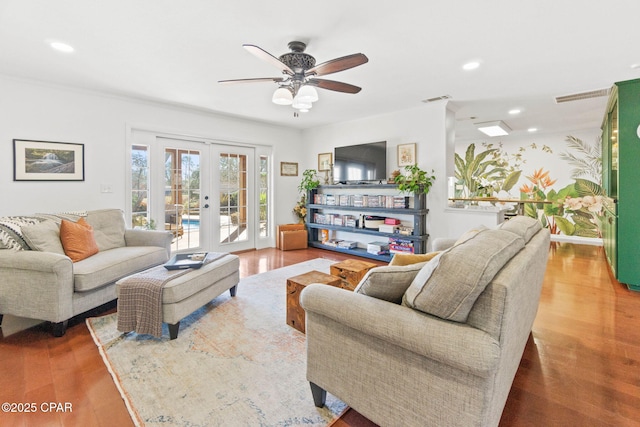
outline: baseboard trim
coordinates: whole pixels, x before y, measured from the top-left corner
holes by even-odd
[[[551,241],[570,243],[600,246],[603,246],[603,242],[602,238],[594,238],[575,236],[571,236],[551,234]]]

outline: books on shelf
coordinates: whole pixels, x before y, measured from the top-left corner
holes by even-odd
[[[404,209],[410,207],[410,197],[406,196],[351,194],[338,195],[319,193],[313,195],[313,203],[321,205],[332,206],[360,207],[381,208],[393,208]]]
[[[381,224],[378,229],[380,232],[389,233],[396,233],[399,229],[399,227],[395,225],[383,224]]]
[[[389,237],[389,253],[401,253],[414,254],[414,244],[412,240],[392,237]]]
[[[344,249],[352,249],[357,247],[357,242],[353,241],[341,240],[343,241],[338,242],[337,248],[338,247]]]
[[[389,252],[389,242],[377,241],[376,242],[372,242],[367,244],[367,252],[371,254],[381,255]]]

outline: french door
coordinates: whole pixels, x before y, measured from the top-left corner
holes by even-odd
[[[213,144],[211,146],[212,198],[212,208],[210,212],[213,216],[213,228],[211,232],[212,239],[211,246],[217,250],[228,252],[251,249],[256,247],[256,236],[259,232],[260,222],[257,218],[256,171],[255,149],[248,147]]]

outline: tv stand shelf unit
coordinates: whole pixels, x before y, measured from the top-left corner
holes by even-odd
[[[308,233],[308,246],[389,262],[393,255],[378,255],[367,252],[366,248],[355,248],[349,249],[330,246],[322,243],[319,234],[322,229],[373,236],[378,236],[386,239],[391,237],[409,240],[413,243],[415,253],[426,253],[426,247],[428,236],[426,229],[426,217],[428,213],[425,194],[414,193],[413,198],[414,202],[412,208],[400,208],[357,206],[328,205],[312,203],[315,199],[316,194],[329,194],[337,196],[346,194],[353,195],[401,195],[396,184],[348,184],[344,185],[322,185],[308,192],[307,197],[307,216],[306,221]],[[314,215],[319,212],[330,213],[344,212],[348,213],[370,215],[388,216],[392,217],[399,215],[412,217],[413,235],[403,235],[396,233],[386,233],[371,229],[317,223],[313,222]]]

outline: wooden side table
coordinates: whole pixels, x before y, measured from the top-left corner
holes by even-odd
[[[342,288],[353,291],[368,271],[378,265],[376,264],[358,260],[349,259],[329,266],[331,275],[338,276],[342,281]]]
[[[286,303],[287,307],[286,319],[286,323],[301,332],[305,334],[305,314],[304,309],[300,306],[299,299],[301,293],[305,286],[314,283],[320,283],[342,288],[342,280],[338,277],[313,270],[309,272],[287,279],[287,299]]]

